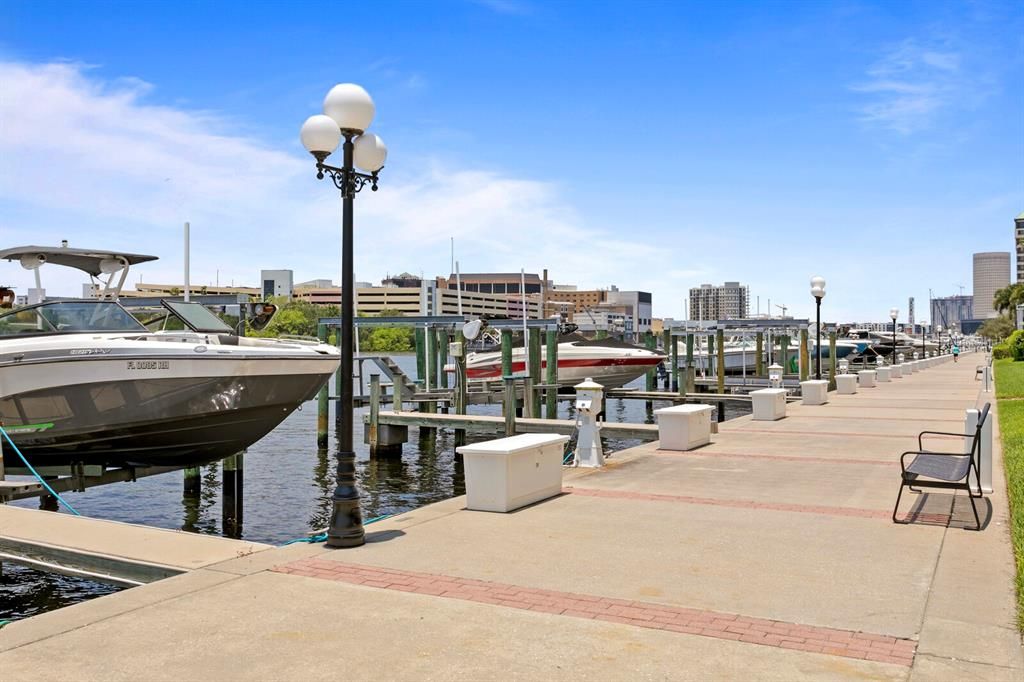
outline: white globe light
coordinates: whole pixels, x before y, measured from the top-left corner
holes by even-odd
[[[375,113],[375,106],[371,97],[361,86],[350,83],[342,83],[334,86],[325,97],[323,106],[324,114],[332,118],[340,129],[362,132],[369,128]]]
[[[899,312],[897,308],[893,308],[889,310],[890,318],[895,321],[897,319],[898,315]]]
[[[372,173],[380,170],[385,164],[387,153],[386,146],[380,138],[373,134],[368,133],[359,136],[354,142],[353,155],[355,166],[365,171]]]
[[[819,286],[813,286],[811,289],[812,296],[819,299],[824,297],[825,293],[824,288]]]
[[[322,114],[309,117],[304,123],[300,131],[300,136],[303,146],[310,152],[316,154],[320,153],[328,155],[336,149],[341,139],[341,133],[337,123],[330,117]]]
[[[819,288],[824,290],[826,284],[825,279],[819,276],[811,277],[810,284],[812,288]]]

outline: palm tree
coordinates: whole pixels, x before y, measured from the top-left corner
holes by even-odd
[[[999,313],[1005,313],[1010,307],[1013,284],[1009,286],[996,290],[993,301],[993,305]]]

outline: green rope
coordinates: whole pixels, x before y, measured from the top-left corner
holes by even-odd
[[[281,547],[299,543],[311,543],[309,544],[324,542],[328,539],[328,534],[325,532],[314,535],[308,537],[295,539],[282,543]],[[387,514],[372,518],[364,522],[363,525],[368,525],[391,517],[391,514]]]
[[[81,514],[58,494],[31,465],[23,454],[4,429],[0,426],[0,433],[7,441],[34,477],[43,485],[46,490],[72,513],[77,516]]]

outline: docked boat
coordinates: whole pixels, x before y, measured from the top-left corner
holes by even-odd
[[[724,357],[726,374],[739,374],[745,370],[751,372],[755,370],[757,359],[756,341],[749,337],[737,337],[726,341],[724,345]],[[717,350],[713,352],[709,366],[708,359],[708,349],[704,348],[694,348],[693,364],[697,370],[713,372],[717,365]],[[836,359],[851,359],[864,350],[862,346],[852,340],[836,339]],[[792,345],[787,350],[787,371],[796,372],[799,364],[799,348]],[[678,362],[679,367],[686,367],[686,343],[681,341],[677,342]],[[823,341],[821,352],[823,362],[830,359],[830,344]],[[811,361],[816,357],[816,342],[812,338],[808,344]],[[777,345],[773,358],[774,361],[779,361],[778,355],[780,351]]]
[[[32,270],[47,262],[80,269],[94,276],[111,275],[99,299],[45,301],[0,313],[0,419],[16,445],[34,466],[81,464],[116,466],[187,466],[216,460],[239,452],[262,438],[323,386],[341,363],[338,349],[312,340],[252,338],[236,335],[234,330],[201,304],[164,301],[154,330],[144,325],[116,300],[129,266],[155,257],[67,248],[22,247],[0,251],[0,259],[19,260]],[[120,274],[120,284],[110,284]]]
[[[665,355],[611,339],[587,339],[577,334],[562,336],[557,349],[557,382],[560,388],[570,388],[589,377],[607,388],[621,387],[667,359]],[[501,352],[473,352],[467,355],[467,378],[471,381],[499,380],[502,376]],[[518,347],[512,349],[512,371],[517,374],[526,370],[525,348]],[[541,372],[547,371],[546,354],[542,348]],[[445,368],[450,372],[455,370],[451,364]]]

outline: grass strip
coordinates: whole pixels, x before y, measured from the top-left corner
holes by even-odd
[[[998,360],[996,364],[995,378],[998,397],[1011,398],[998,400],[998,411],[1004,466],[1006,473],[1010,518],[1011,534],[1016,566],[1016,583],[1018,627],[1024,633],[1024,401],[1011,399],[1024,396],[1024,363],[1015,363],[1011,360]]]
[[[1013,398],[1024,398],[1024,363],[1017,363],[1013,359],[1007,358],[994,361],[994,368],[997,376],[996,385],[996,399]]]

